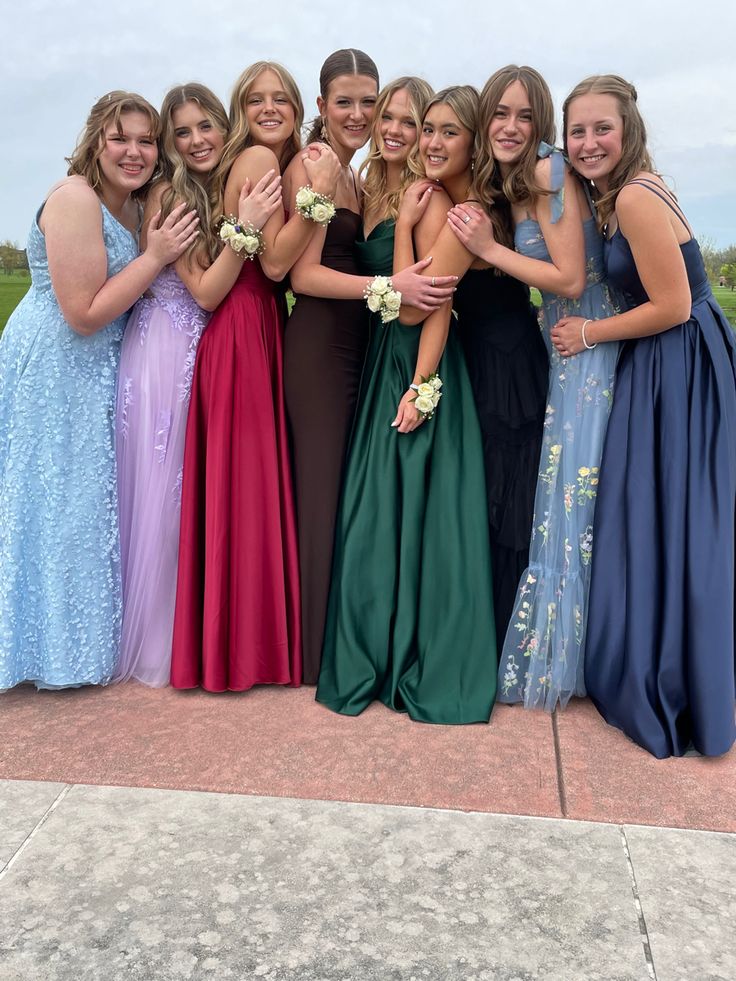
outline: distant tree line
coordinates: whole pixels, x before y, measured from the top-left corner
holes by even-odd
[[[732,289],[736,286],[736,243],[717,250],[707,238],[700,240],[701,249],[709,281],[719,283],[722,277],[726,280],[725,284]]]
[[[6,240],[0,243],[0,267],[5,275],[10,275],[14,273],[28,274],[28,263],[26,250],[20,248],[18,243]]]

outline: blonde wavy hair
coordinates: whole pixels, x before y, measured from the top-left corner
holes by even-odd
[[[150,124],[150,137],[158,143],[161,130],[161,123],[158,111],[145,99],[136,93],[119,90],[114,90],[101,97],[91,108],[84,128],[71,155],[65,159],[68,164],[67,176],[81,175],[94,190],[98,191],[102,183],[102,175],[99,160],[105,146],[105,133],[110,123],[115,126],[119,135],[123,134],[121,118],[125,113],[138,112],[146,116]],[[145,192],[141,188],[133,192],[133,196],[138,196]]]
[[[435,96],[431,86],[423,79],[412,76],[403,76],[387,84],[380,92],[376,104],[368,156],[360,169],[365,175],[363,187],[366,217],[379,215],[394,219],[398,217],[402,197],[407,186],[420,177],[423,173],[419,155],[419,137],[426,104]],[[387,186],[387,168],[383,156],[383,140],[380,133],[382,116],[394,95],[403,90],[409,94],[410,114],[416,125],[416,140],[402,168],[398,188],[390,192]]]
[[[258,61],[246,68],[236,81],[231,95],[229,115],[230,135],[215,173],[214,182],[219,194],[224,197],[224,190],[228,175],[234,161],[240,153],[254,142],[250,130],[245,109],[247,100],[251,87],[262,72],[269,70],[275,73],[291,103],[295,117],[294,129],[282,151],[279,165],[282,173],[296,152],[301,148],[301,129],[303,124],[304,112],[303,102],[297,85],[292,75],[278,62]]]
[[[196,210],[200,220],[200,234],[185,253],[190,266],[196,257],[203,265],[212,264],[220,250],[220,242],[216,226],[223,209],[222,199],[216,188],[214,178],[216,167],[208,173],[200,175],[189,169],[176,147],[174,116],[175,110],[191,103],[197,104],[226,142],[229,134],[229,121],[223,105],[210,89],[197,82],[172,87],[164,98],[161,109],[162,132],[161,137],[160,176],[158,183],[166,183],[161,200],[161,219],[165,219],[175,207],[182,203],[186,203],[186,210]]]
[[[566,98],[563,107],[564,146],[567,151],[567,135],[571,104],[575,99],[588,94],[610,95],[615,98],[623,123],[622,146],[622,156],[608,177],[608,191],[596,200],[597,223],[600,230],[606,225],[615,207],[616,198],[622,187],[640,172],[644,171],[657,174],[647,146],[646,126],[637,105],[637,92],[635,87],[620,76],[613,74],[589,76],[579,83]]]
[[[548,85],[539,72],[528,66],[507,65],[494,73],[485,84],[480,96],[480,136],[475,178],[477,196],[492,217],[495,237],[509,247],[513,248],[513,226],[510,204],[532,204],[539,196],[551,194],[551,190],[540,185],[536,178],[539,142],[543,141],[554,146],[556,134],[553,100]],[[516,81],[520,81],[526,91],[531,111],[531,136],[522,154],[505,178],[493,156],[488,133],[490,125],[507,88]]]

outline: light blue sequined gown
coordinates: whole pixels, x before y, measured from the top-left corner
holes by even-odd
[[[575,301],[542,291],[542,328],[550,359],[550,379],[531,538],[529,568],[523,573],[502,651],[499,669],[498,700],[553,710],[559,702],[563,707],[572,695],[585,695],[583,664],[585,631],[593,538],[593,520],[601,455],[612,399],[618,343],[602,343],[571,358],[561,358],[550,339],[550,330],[562,316],[606,318],[616,311],[604,277],[603,242],[592,216],[584,222],[586,284],[582,296]],[[516,224],[515,245],[518,252],[535,259],[551,261],[539,224],[528,218]],[[559,189],[550,204],[553,225],[562,217],[563,204],[564,160],[558,150],[551,153],[551,187]],[[539,153],[546,156],[551,149],[544,143]]]
[[[113,421],[117,368],[126,314],[89,337],[79,335],[65,322],[51,286],[44,236],[35,220],[27,244],[33,285],[9,319],[0,343],[0,691],[29,680],[39,687],[59,687],[108,682],[116,664],[121,620],[121,595]],[[136,239],[101,204],[103,236],[108,258],[108,276],[113,276],[139,254]]]

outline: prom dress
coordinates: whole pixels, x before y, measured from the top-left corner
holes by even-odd
[[[342,714],[357,715],[376,699],[418,721],[448,724],[488,722],[494,702],[497,664],[482,442],[473,397],[455,327],[451,327],[438,369],[444,392],[435,414],[412,433],[401,434],[390,425],[415,370],[422,326],[405,326],[396,320],[382,326],[379,315],[373,314],[369,353],[365,365],[336,529],[333,571],[317,700]],[[381,222],[366,240],[357,242],[359,264],[367,275],[390,275],[393,267],[394,221]]]
[[[171,264],[163,270],[130,314],[123,341],[118,378],[116,433],[123,597],[123,616],[120,653],[114,681],[132,679],[155,688],[169,683],[177,567],[185,429],[197,347],[209,315],[198,306]]]
[[[712,294],[696,239],[691,238],[680,246],[692,297],[690,320],[657,334],[624,342],[617,370],[615,394],[604,447],[594,527],[595,546],[589,604],[585,681],[588,693],[604,718],[657,758],[683,755],[691,745],[704,756],[727,753],[736,736],[734,717],[735,680],[734,561],[736,486],[736,341],[731,327]],[[606,246],[607,277],[632,308],[648,301],[629,244],[618,228]],[[637,181],[661,197],[688,227],[674,199],[654,181],[642,178]]]
[[[299,544],[303,646],[303,679],[305,684],[316,684],[319,673],[330,581],[335,524],[350,432],[352,427],[368,338],[366,308],[363,300],[341,300],[299,295],[286,327],[284,354],[284,386],[293,451]],[[361,226],[361,216],[348,208],[339,208],[327,229],[321,260],[323,265],[347,274],[358,275],[354,248]]]
[[[493,600],[498,652],[502,649],[507,628],[513,609],[519,580],[528,563],[534,497],[539,463],[548,381],[548,357],[528,288],[518,280],[491,270],[470,268],[459,283],[454,302],[458,318],[457,326],[475,399],[482,435],[485,467],[493,578]]]
[[[602,449],[611,403],[619,343],[604,343],[570,358],[562,358],[550,341],[550,331],[563,316],[580,316],[591,320],[609,317],[616,312],[604,276],[603,241],[592,216],[583,223],[587,282],[579,299],[570,300],[542,291],[542,326],[550,360],[549,386],[541,457],[535,501],[529,564],[521,577],[514,610],[504,643],[499,668],[499,701],[553,710],[558,703],[564,708],[572,695],[585,696],[584,677],[585,632],[593,540],[592,531]],[[543,261],[551,261],[539,224],[530,218],[517,223],[514,243],[518,252]],[[557,223],[563,214],[565,162],[560,151],[539,153],[551,157],[551,221]]]
[[[32,285],[8,321],[0,343],[0,690],[28,681],[43,689],[109,682],[117,659],[121,620],[121,587],[113,420],[117,369],[127,312],[93,334],[82,337],[64,319],[50,280],[45,239],[38,225],[39,212],[27,242]],[[100,203],[109,277],[114,276],[138,255],[137,239]]]
[[[170,683],[176,688],[202,687],[210,691],[244,690],[258,684],[301,684],[301,651],[297,541],[282,382],[282,300],[256,260],[246,261],[235,285],[211,318],[197,350],[185,443],[178,572]]]

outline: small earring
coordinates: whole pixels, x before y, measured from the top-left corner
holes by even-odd
[[[320,140],[329,145],[330,143],[327,131],[324,117],[321,117]]]

